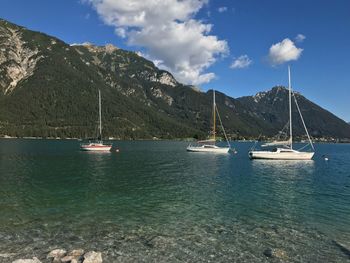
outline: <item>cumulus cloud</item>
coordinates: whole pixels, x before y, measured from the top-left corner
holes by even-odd
[[[227,11],[229,9],[225,6],[220,7],[218,8],[218,12],[222,13]]]
[[[304,49],[298,48],[296,47],[293,41],[292,41],[288,38],[287,38],[282,41],[278,43],[274,44],[270,47],[268,58],[271,64],[273,65],[277,65],[282,64],[289,61],[296,60],[299,58],[303,50]]]
[[[249,67],[252,63],[253,61],[247,56],[249,55],[241,55],[233,61],[230,67],[230,68],[235,69],[240,69]]]
[[[126,30],[124,28],[120,27],[121,28],[116,28],[115,31],[116,34],[122,38],[126,38],[127,34],[126,36]]]
[[[302,34],[298,34],[295,38],[295,41],[298,42],[303,42],[306,38],[306,36]]]
[[[126,39],[127,44],[145,48],[149,57],[161,67],[172,72],[178,80],[187,84],[198,85],[209,82],[215,77],[215,73],[206,73],[205,71],[222,56],[229,52],[227,41],[220,40],[215,36],[210,34],[212,28],[212,24],[206,24],[201,21],[194,19],[194,15],[206,4],[208,0],[164,0],[160,1],[156,0],[120,0],[116,1],[110,0],[84,0],[92,5],[105,23],[115,27],[115,31],[117,35]]]

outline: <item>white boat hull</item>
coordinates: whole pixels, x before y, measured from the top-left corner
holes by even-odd
[[[212,147],[194,146],[188,146],[187,149],[187,151],[192,152],[199,152],[216,153],[228,153],[230,149],[229,147]]]
[[[80,149],[83,151],[100,151],[98,152],[106,151],[110,151],[112,147],[112,145],[96,144],[85,144],[84,146],[84,144],[80,146]]]
[[[278,152],[268,151],[250,151],[248,156],[252,159],[263,159],[282,160],[311,160],[314,154],[314,152],[304,152],[294,151],[286,152],[282,152],[276,151]]]

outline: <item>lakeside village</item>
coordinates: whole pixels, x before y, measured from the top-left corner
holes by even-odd
[[[154,141],[163,140],[184,141],[189,142],[197,140],[199,138],[160,138],[156,137],[143,139],[141,138],[136,139],[132,138],[126,138],[124,139],[116,137],[109,137],[108,140],[114,141],[129,140],[140,140],[138,141],[147,140],[152,140]],[[26,136],[20,137],[4,135],[0,135],[0,139],[37,139],[60,140],[77,140],[79,141],[83,140],[82,138],[60,137],[36,137]],[[259,138],[239,136],[232,137],[228,136],[230,141],[243,142],[255,142],[257,141],[262,142],[269,141],[274,139],[274,137],[260,136]],[[350,138],[345,138],[323,137],[316,137],[312,139],[314,143],[350,143]],[[295,142],[305,143],[305,139],[296,137],[294,141]],[[219,140],[220,142],[220,138],[216,138]],[[83,138],[88,139],[90,138]]]

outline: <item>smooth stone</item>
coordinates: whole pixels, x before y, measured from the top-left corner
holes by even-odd
[[[82,249],[76,249],[74,250],[73,250],[66,255],[71,256],[75,257],[73,258],[78,258],[82,256],[83,255],[85,251]]]
[[[66,255],[67,251],[63,249],[54,249],[56,250],[52,250],[47,256],[47,258],[61,258]]]
[[[84,260],[83,263],[102,263],[102,256],[101,252],[89,251],[91,252],[87,252],[84,256]]]
[[[272,250],[271,248],[267,248],[269,249],[265,249],[263,253],[266,257],[272,257],[272,253],[273,255]]]
[[[76,258],[73,256],[64,256],[64,257],[60,259],[62,263],[70,262],[74,259]]]
[[[41,262],[38,258],[34,257],[32,258],[34,259],[19,259],[12,262],[13,263],[41,263]]]

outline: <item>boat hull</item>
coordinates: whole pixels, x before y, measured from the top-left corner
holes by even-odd
[[[187,151],[192,152],[198,152],[215,153],[228,153],[230,149],[229,147],[222,147],[210,148],[200,147],[192,146],[188,146],[187,149]]]
[[[97,151],[101,152],[106,151],[110,151],[112,147],[112,145],[95,144],[90,144],[88,145],[81,145],[80,148],[82,151]]]
[[[300,152],[296,151],[290,152],[282,152],[262,151],[250,151],[248,156],[252,159],[262,159],[281,160],[311,160],[314,154],[314,152]]]

